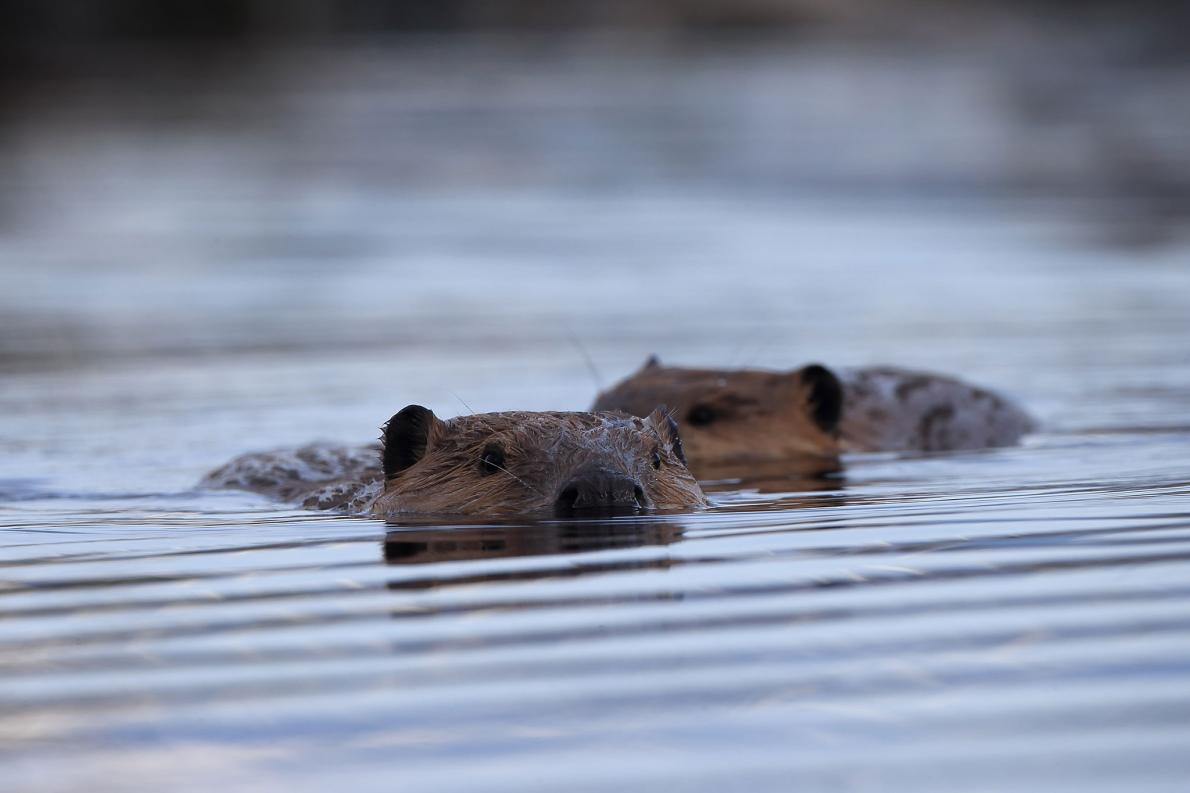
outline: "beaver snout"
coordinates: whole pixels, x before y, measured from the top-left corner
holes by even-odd
[[[640,510],[648,506],[648,500],[643,489],[637,481],[623,474],[599,469],[588,469],[577,474],[560,488],[555,504],[555,511],[562,516],[578,512],[597,512],[602,513]]]

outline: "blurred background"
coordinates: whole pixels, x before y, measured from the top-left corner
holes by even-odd
[[[1104,344],[1085,342],[1092,326],[1132,355],[1152,341],[1134,322],[1139,305],[1150,322],[1177,322],[1190,216],[1190,66],[1186,4],[1157,2],[931,2],[927,0],[667,0],[651,3],[320,0],[0,1],[0,367],[9,372],[136,373],[178,366],[199,382],[244,375],[237,389],[284,402],[314,378],[340,383],[335,400],[378,394],[368,415],[421,398],[439,408],[584,407],[594,393],[655,352],[676,363],[791,366],[816,358],[834,364],[889,362],[957,371],[1012,389],[1024,374],[1095,361]],[[1114,330],[1125,325],[1141,336],[1129,344]]]

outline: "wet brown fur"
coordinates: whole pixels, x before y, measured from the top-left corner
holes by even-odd
[[[444,421],[432,417],[424,456],[386,481],[382,495],[371,505],[370,513],[381,518],[406,513],[480,514],[494,516],[540,513],[552,510],[562,488],[581,472],[595,468],[626,476],[640,484],[649,508],[668,510],[698,508],[707,504],[700,488],[682,460],[679,440],[671,436],[665,414],[653,410],[645,419],[614,413],[546,412],[506,412],[463,416]],[[492,446],[502,450],[503,462],[499,470],[485,472],[481,459]]]
[[[621,410],[638,415],[661,403],[669,405],[680,427],[690,466],[701,480],[713,476],[716,468],[770,461],[791,461],[805,474],[838,470],[838,454],[847,451],[970,449],[1014,443],[1034,426],[1031,419],[1012,403],[989,391],[944,376],[880,367],[841,372],[837,378],[817,364],[790,371],[688,369],[664,366],[654,357],[635,373],[598,396],[593,410]],[[837,390],[821,389],[824,376],[835,381]],[[828,421],[831,406],[821,402],[833,399],[837,422]]]
[[[719,370],[664,367],[651,358],[641,370],[597,397],[594,410],[622,410],[632,414],[646,413],[658,404],[667,404],[680,426],[689,464],[702,479],[710,466],[772,460],[796,459],[810,464],[806,474],[836,470],[840,444],[837,433],[815,421],[811,386],[802,376],[804,370],[777,372],[754,370]],[[702,426],[695,423],[703,410],[713,419]]]
[[[375,445],[350,447],[314,444],[296,449],[246,454],[213,471],[201,482],[202,487],[248,490],[315,509],[331,509],[382,517],[421,513],[491,516],[496,517],[551,512],[561,489],[577,475],[594,470],[623,475],[639,483],[647,509],[686,510],[704,507],[707,500],[682,459],[681,442],[667,416],[659,410],[644,419],[615,413],[507,412],[472,415],[441,420],[424,410],[428,428],[423,444],[406,455],[388,454],[389,463],[398,458],[409,464],[387,479],[382,473],[383,448]],[[486,449],[498,446],[505,457],[498,470],[481,467]]]

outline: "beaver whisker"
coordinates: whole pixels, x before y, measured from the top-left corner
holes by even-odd
[[[568,337],[571,342],[578,350],[595,382],[596,387],[600,392],[604,389],[603,380],[593,360],[585,347],[574,332],[571,329],[568,333]]]
[[[471,406],[456,393],[448,389],[448,393],[450,393],[456,400],[460,402],[467,411],[472,415],[476,415],[475,411],[471,407]]]
[[[665,446],[665,442],[656,428],[651,423],[646,421],[645,426],[653,433],[657,440],[659,444],[663,447]]]
[[[743,338],[737,345],[729,357],[728,362],[728,368],[734,368],[747,348],[753,345],[764,333],[764,329],[758,328],[747,334]]]
[[[534,487],[523,479],[502,466],[490,461],[487,464],[496,469],[506,473],[528,489],[536,493],[544,498],[546,497],[545,493]]]

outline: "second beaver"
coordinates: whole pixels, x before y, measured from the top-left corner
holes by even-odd
[[[206,477],[203,486],[249,490],[300,503],[307,508],[339,509],[385,518],[413,513],[460,514],[499,517],[547,513],[572,515],[659,510],[689,510],[706,506],[705,496],[688,470],[677,426],[664,410],[654,410],[644,418],[608,413],[550,412],[506,412],[470,415],[441,421],[426,407],[410,404],[385,424],[381,447],[351,448],[316,446],[241,456]]]
[[[651,411],[656,404],[668,404],[680,423],[690,466],[702,476],[709,465],[786,460],[816,463],[823,472],[837,465],[837,455],[843,451],[957,450],[1014,444],[1036,424],[1018,405],[990,391],[946,376],[884,367],[843,370],[838,374],[816,363],[793,371],[691,369],[664,366],[652,356],[640,370],[596,397],[594,410],[619,410],[634,414]]]

